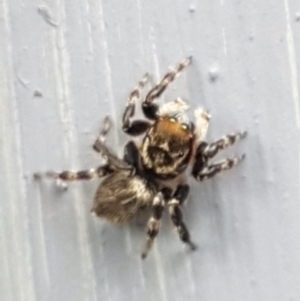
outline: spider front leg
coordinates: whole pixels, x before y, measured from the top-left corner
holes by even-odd
[[[181,208],[181,206],[186,199],[188,195],[190,189],[189,185],[179,185],[176,190],[172,198],[168,201],[167,206],[168,204],[168,210],[172,220],[178,232],[180,238],[182,242],[183,242],[189,246],[191,250],[195,250],[196,249],[196,245],[191,241],[189,232],[183,220],[183,216]]]
[[[124,132],[130,135],[135,136],[139,135],[143,133],[150,127],[150,123],[146,121],[142,120],[137,120],[133,121],[131,120],[135,113],[135,109],[137,100],[140,98],[140,94],[142,89],[148,81],[149,77],[146,73],[142,79],[131,93],[130,93],[122,120],[123,125],[122,126]]]
[[[214,157],[218,152],[232,145],[236,142],[246,137],[247,133],[245,130],[244,132],[240,132],[233,134],[226,135],[224,136],[220,139],[208,145],[207,146],[203,151],[202,153],[204,157],[210,158]]]
[[[157,85],[149,91],[142,105],[142,107],[144,114],[147,118],[151,120],[155,120],[157,117],[158,107],[159,106],[153,103],[155,99],[159,98],[164,91],[165,91],[169,84],[173,82],[177,75],[179,75],[184,68],[188,66],[191,62],[191,57],[188,57],[188,58],[178,64],[174,69],[169,71],[165,75]]]
[[[213,143],[209,144],[205,142],[201,142],[198,147],[196,151],[195,160],[192,170],[192,174],[195,179],[201,181],[208,179],[221,172],[221,171],[230,169],[244,159],[245,155],[240,156],[236,156],[232,158],[223,160],[219,162],[209,165],[208,164],[209,159],[213,157],[220,151],[227,147],[231,146],[233,144],[237,141],[246,137],[247,132],[238,132],[238,133],[225,136]]]
[[[225,159],[221,161],[211,165],[208,165],[201,170],[198,174],[193,176],[197,179],[195,180],[203,181],[210,178],[223,171],[228,170],[235,166],[245,158],[245,154],[241,155],[243,156],[236,156],[231,158]]]
[[[152,247],[154,241],[159,232],[160,222],[164,208],[164,204],[165,204],[164,198],[162,192],[159,192],[154,198],[152,208],[153,206],[153,211],[152,215],[149,220],[147,226],[147,235],[148,237],[145,248],[142,254],[142,258],[144,259],[146,258],[148,253]]]

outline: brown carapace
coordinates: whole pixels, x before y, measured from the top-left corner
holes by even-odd
[[[147,132],[143,140],[141,147],[141,156],[143,167],[149,172],[159,179],[172,179],[179,175],[186,169],[191,158],[194,143],[196,138],[191,128],[191,126],[185,123],[181,123],[176,117],[171,116],[162,116],[157,119]]]

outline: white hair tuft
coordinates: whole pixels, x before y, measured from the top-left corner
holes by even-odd
[[[164,104],[160,107],[159,112],[158,111],[159,116],[170,116],[179,114],[183,114],[189,107],[186,102],[182,99],[181,98],[177,98],[176,100],[168,102]]]
[[[195,120],[196,118],[195,127],[196,125],[195,131],[197,138],[198,141],[203,140],[205,137],[207,132],[209,121],[211,117],[211,116],[207,111],[200,107],[195,110]]]

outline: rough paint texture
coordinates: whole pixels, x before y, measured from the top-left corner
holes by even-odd
[[[180,300],[267,301],[300,300],[300,212],[299,141],[300,115],[299,111],[300,51],[300,4],[298,0],[218,0],[187,1],[181,0],[154,1],[90,0],[52,0],[36,1],[0,0],[0,276],[0,299],[4,301],[105,300]],[[199,246],[197,253],[185,252],[166,215],[157,243],[146,261],[139,259],[146,237],[143,227],[133,225],[128,228],[113,226],[92,217],[89,212],[97,182],[71,183],[68,192],[61,191],[49,181],[39,185],[32,180],[33,172],[49,170],[84,169],[97,166],[100,160],[91,148],[102,120],[108,112],[113,118],[116,126],[120,130],[122,111],[128,94],[147,70],[155,77],[188,55],[193,55],[193,63],[166,94],[166,101],[180,96],[188,100],[193,109],[202,104],[212,115],[208,138],[215,139],[234,130],[247,129],[249,133],[247,139],[225,153],[247,153],[247,159],[233,170],[200,184],[191,181],[191,193],[185,210],[185,218],[193,239]],[[109,140],[121,152],[126,136],[116,130]]]

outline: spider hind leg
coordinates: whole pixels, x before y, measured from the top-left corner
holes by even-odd
[[[164,200],[163,195],[160,191],[154,198],[153,203],[153,207],[152,205],[153,211],[152,215],[150,218],[147,225],[147,236],[148,236],[147,240],[146,245],[143,252],[142,253],[142,259],[144,259],[147,257],[148,253],[151,249],[155,239],[157,236],[159,232],[160,222],[164,208]]]
[[[112,173],[113,169],[112,171],[111,167],[107,164],[94,169],[85,170],[79,171],[64,171],[59,173],[50,171],[46,172],[45,175],[47,177],[55,179],[55,180],[68,181],[68,182],[78,180],[90,180],[96,178],[100,178]]]
[[[182,242],[186,244],[191,250],[195,250],[196,249],[196,245],[191,241],[190,235],[188,229],[183,220],[183,215],[182,211],[181,206],[186,199],[188,195],[190,190],[189,185],[179,185],[176,190],[171,200],[167,203],[168,207],[168,210],[171,217],[172,221],[176,228],[178,232],[180,238]]]

